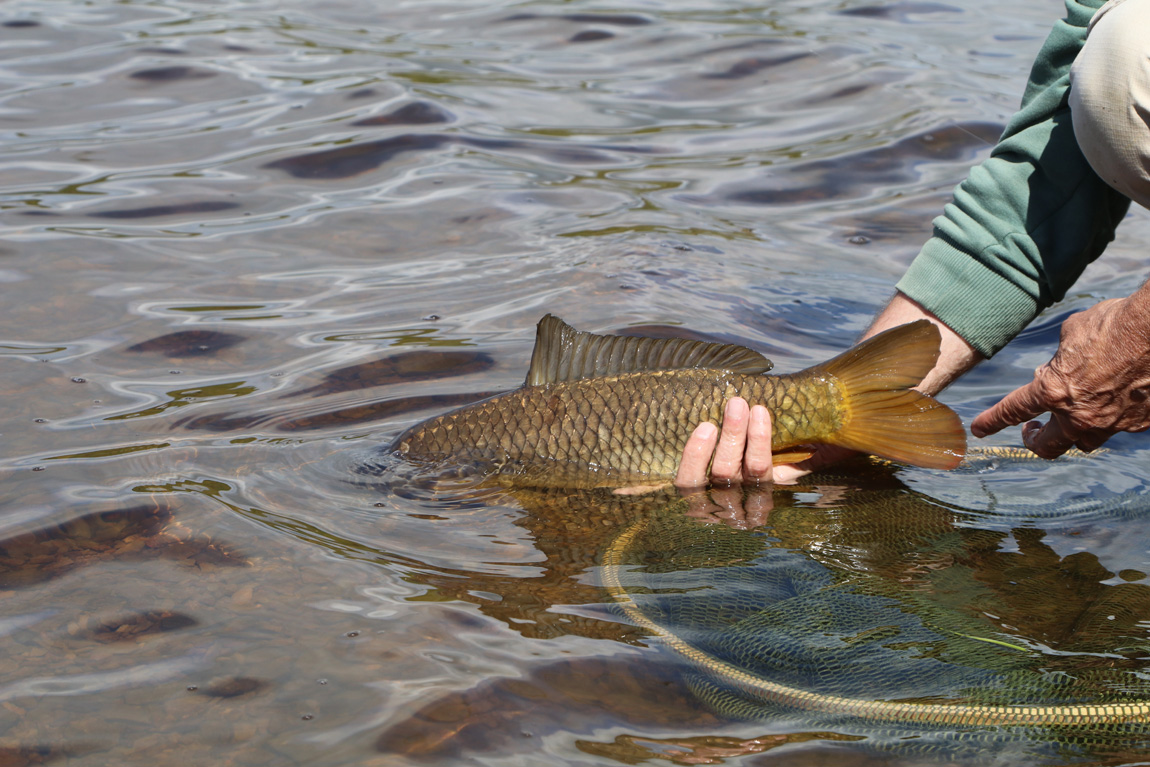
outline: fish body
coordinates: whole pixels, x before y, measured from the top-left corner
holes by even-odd
[[[392,449],[409,460],[468,465],[524,486],[598,487],[673,480],[687,439],[700,421],[720,422],[725,401],[736,395],[769,408],[773,423],[772,449],[777,453],[812,444],[836,444],[912,464],[940,468],[957,467],[965,451],[965,435],[958,417],[946,406],[911,389],[933,366],[938,354],[939,332],[926,320],[887,331],[821,365],[791,375],[766,375],[771,363],[756,352],[739,346],[668,339],[616,337],[582,333],[550,315],[539,322],[535,351],[525,387],[418,424],[397,439]]]

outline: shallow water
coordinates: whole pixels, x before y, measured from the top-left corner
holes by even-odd
[[[747,3],[349,2],[7,2],[0,7],[0,274],[6,309],[0,363],[4,375],[0,584],[0,761],[15,764],[547,764],[678,763],[917,764],[926,758],[850,723],[809,721],[790,713],[749,723],[722,718],[690,692],[674,659],[609,604],[597,581],[597,558],[618,524],[616,505],[539,513],[489,491],[455,494],[450,501],[394,491],[354,470],[407,424],[522,381],[537,318],[550,310],[584,330],[676,330],[755,345],[787,372],[847,347],[887,296],[965,170],[985,154],[1019,99],[1031,59],[1060,10],[1056,3]],[[968,419],[1050,357],[1063,316],[1140,284],[1150,220],[1134,210],[1111,248],[1063,302],[943,398]],[[1070,514],[1061,520],[996,521],[1005,553],[1037,529],[1055,560],[1086,554],[1093,584],[1137,583],[1150,566],[1138,518]],[[956,485],[934,473],[905,470],[901,481],[935,499],[1067,491],[1083,498],[1142,491],[1138,437],[1124,437],[1098,462]],[[1120,750],[1095,758],[1116,765],[1136,758]]]

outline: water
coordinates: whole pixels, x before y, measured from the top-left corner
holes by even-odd
[[[921,755],[869,749],[866,731],[816,727],[797,719],[733,724],[700,705],[656,646],[603,602],[594,563],[612,528],[609,508],[597,528],[566,517],[544,524],[513,501],[477,491],[451,502],[393,494],[352,471],[373,449],[416,420],[522,381],[536,320],[548,310],[587,330],[671,327],[754,345],[791,371],[849,345],[886,298],[955,185],[987,150],[1018,101],[1032,57],[1062,8],[1057,2],[892,3],[594,2],[16,2],[0,6],[0,277],[6,308],[0,363],[4,375],[0,584],[0,751],[11,764],[401,764],[409,762],[599,764],[647,758],[755,763],[756,753],[789,763],[914,764]],[[967,420],[1050,357],[1064,315],[1139,285],[1150,221],[1133,211],[1115,243],[1060,306],[945,396]],[[1147,551],[1120,521],[1052,527],[1057,555],[1090,552],[1110,573],[1147,571]],[[1137,489],[1136,437],[1125,437],[1086,487]],[[946,494],[933,475],[910,472],[907,481]],[[1058,482],[1079,483],[1078,470],[1061,470]]]

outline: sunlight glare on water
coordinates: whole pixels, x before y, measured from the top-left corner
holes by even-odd
[[[11,2],[0,5],[0,281],[6,301],[0,360],[4,378],[0,568],[0,763],[285,765],[504,764],[722,763],[766,752],[789,764],[918,764],[923,752],[876,747],[868,730],[787,716],[741,723],[706,708],[653,640],[608,604],[596,577],[600,553],[636,511],[623,500],[582,507],[565,498],[514,498],[486,488],[401,488],[359,469],[412,422],[522,383],[538,318],[551,311],[583,330],[670,329],[761,348],[786,373],[847,347],[886,299],[958,181],[987,152],[1020,98],[1031,60],[1062,8],[1047,0],[1006,4],[847,0],[754,4],[735,0],[362,2]],[[1064,314],[1130,291],[1143,280],[1147,216],[1134,210],[1110,250],[1059,307],[943,398],[967,420],[1049,358]],[[1137,584],[1150,566],[1146,549],[1108,519],[1050,529],[1052,555],[1096,557],[1106,585]],[[1135,441],[1121,438],[1083,486],[1122,494],[1143,489]],[[944,498],[983,494],[982,486],[908,470],[907,486]]]

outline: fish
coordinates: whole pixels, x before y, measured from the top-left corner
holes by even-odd
[[[463,467],[511,486],[589,488],[655,484],[673,481],[686,443],[696,425],[707,420],[721,425],[724,403],[736,395],[769,408],[773,424],[772,449],[775,463],[793,463],[810,456],[810,445],[834,445],[933,470],[957,468],[966,451],[965,431],[957,414],[947,406],[913,389],[933,367],[939,355],[941,337],[937,326],[923,319],[879,333],[828,361],[791,374],[767,375],[773,364],[758,352],[739,345],[678,339],[610,336],[578,331],[550,313],[539,320],[533,354],[524,386],[418,424],[395,438],[390,453],[416,464]]]

